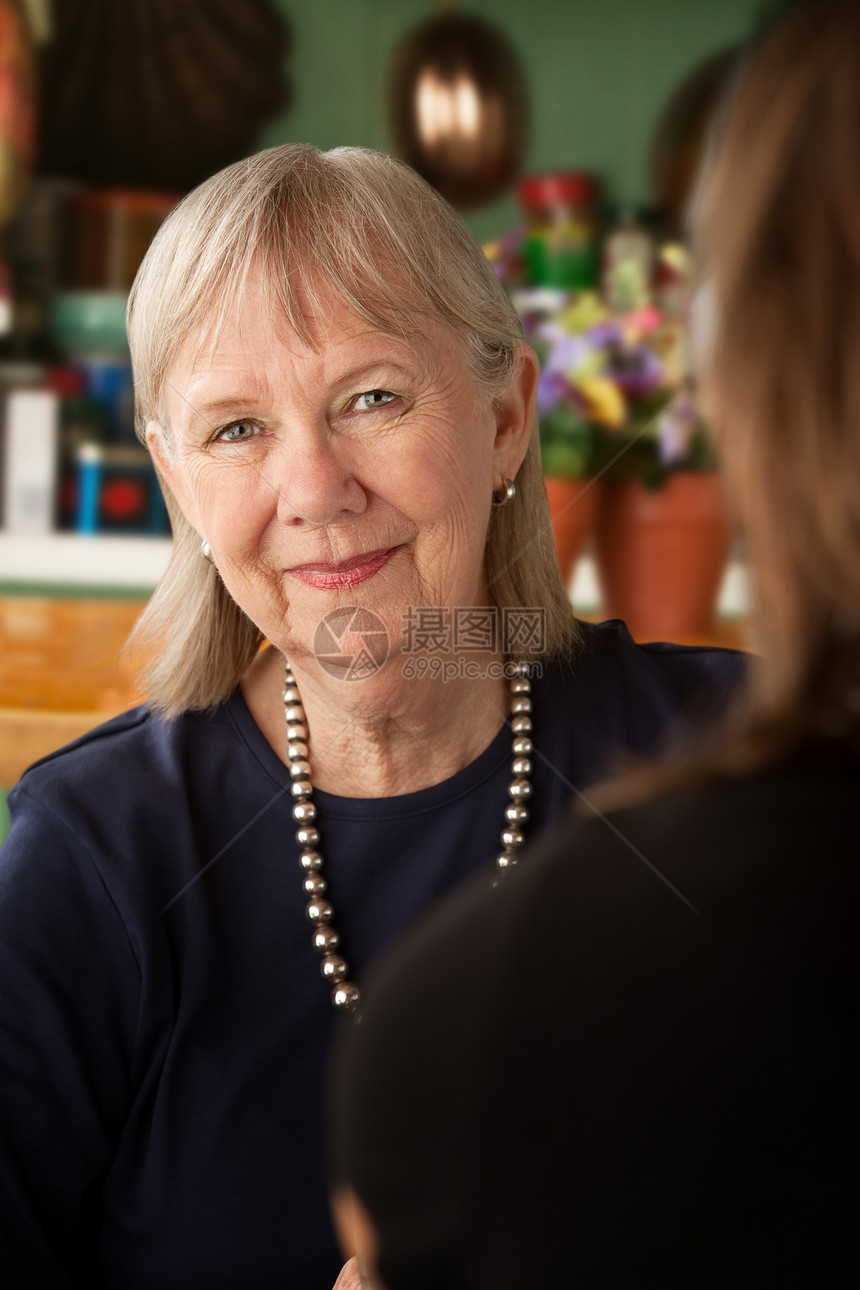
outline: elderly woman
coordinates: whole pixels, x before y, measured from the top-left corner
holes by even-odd
[[[332,1108],[331,1144],[345,1248],[358,1250],[376,1290],[523,1290],[527,1287],[740,1287],[841,1284],[857,1259],[857,1085],[860,709],[860,223],[860,9],[855,0],[815,0],[797,5],[752,55],[730,107],[715,161],[705,174],[698,226],[715,309],[714,341],[702,368],[710,415],[748,536],[759,595],[757,630],[763,660],[752,671],[749,710],[699,757],[647,770],[597,799],[625,806],[598,820],[566,820],[488,900],[480,878],[376,964],[366,987],[361,1026],[344,1035]]]
[[[538,835],[620,750],[651,750],[683,708],[722,698],[739,673],[738,657],[718,650],[635,645],[621,624],[577,625],[556,563],[535,429],[536,360],[482,252],[451,208],[405,166],[370,151],[283,145],[229,168],[188,196],[159,230],[131,292],[128,317],[140,426],[166,489],[174,530],[174,557],[136,633],[149,658],[148,702],[30,769],[11,796],[12,826],[2,857],[2,1226],[6,1265],[40,1286],[325,1288],[341,1266],[327,1211],[320,1122],[322,1072],[335,1010],[354,1008],[367,962],[444,891],[485,865],[512,866],[523,835]]]

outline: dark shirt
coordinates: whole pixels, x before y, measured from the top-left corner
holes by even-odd
[[[334,1016],[307,920],[284,765],[269,747],[238,692],[218,710],[164,722],[143,706],[100,727],[28,771],[10,796],[11,830],[0,855],[0,1133],[0,1262],[7,1284],[48,1286],[185,1287],[328,1290],[341,1264],[328,1217],[321,1125],[322,1082]],[[441,784],[396,798],[356,800],[315,792],[335,923],[358,984],[371,958],[444,892],[491,862],[498,849],[511,772],[511,732],[505,728],[471,765]],[[742,669],[739,654],[659,645],[638,648],[618,622],[584,628],[584,643],[569,664],[550,667],[535,685],[534,837],[559,816],[569,799],[601,776],[618,750],[651,751],[683,709],[723,699]]]
[[[374,964],[363,996],[361,1027],[345,1029],[335,1056],[330,1136],[333,1176],[354,1186],[379,1230],[379,1271],[389,1290],[523,1290],[554,1285],[641,1290],[842,1284],[856,1264],[857,1057],[860,798],[857,755],[813,746],[753,777],[671,796],[585,823],[568,817],[492,890],[482,874]]]

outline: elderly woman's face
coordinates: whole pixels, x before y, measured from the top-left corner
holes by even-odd
[[[487,603],[483,555],[493,489],[504,475],[515,475],[527,448],[533,378],[530,361],[504,398],[493,400],[476,390],[458,341],[437,321],[422,322],[420,335],[408,340],[383,333],[338,304],[311,323],[320,348],[307,348],[291,333],[273,328],[266,306],[250,297],[240,327],[226,325],[214,345],[204,337],[193,337],[169,372],[164,397],[174,444],[166,458],[155,426],[148,435],[169,484],[190,523],[209,541],[218,570],[232,596],[268,639],[286,652],[311,651],[317,625],[332,610],[358,604],[382,618],[395,650],[411,609]]]

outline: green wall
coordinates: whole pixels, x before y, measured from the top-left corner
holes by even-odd
[[[488,19],[506,34],[520,56],[531,99],[531,136],[525,167],[532,170],[558,167],[592,169],[603,176],[609,201],[638,204],[649,201],[646,158],[652,134],[664,102],[683,76],[708,54],[751,34],[762,0],[466,0],[458,10]],[[393,146],[385,116],[391,54],[404,33],[443,7],[424,0],[274,0],[290,21],[294,45],[287,64],[295,95],[292,110],[270,123],[260,139],[261,148],[285,141],[307,141],[326,148],[348,143],[390,150]],[[488,207],[462,212],[478,238],[486,240],[517,225],[520,218],[516,200],[509,196]]]

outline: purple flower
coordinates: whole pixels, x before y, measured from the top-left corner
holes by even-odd
[[[537,392],[537,406],[539,415],[546,415],[554,406],[570,397],[570,388],[562,373],[552,369],[548,364],[541,369]]]
[[[623,330],[617,321],[609,319],[603,322],[594,324],[588,331],[588,337],[594,346],[604,348],[614,348],[623,344],[624,338]]]
[[[697,422],[695,404],[689,395],[683,395],[678,398],[664,411],[659,420],[657,441],[660,458],[664,465],[669,466],[684,459],[688,454],[690,444]]]
[[[663,368],[659,357],[651,350],[645,346],[637,346],[630,349],[617,350],[612,353],[610,373],[611,377],[626,396],[634,399],[646,397],[659,389],[663,381]]]
[[[593,355],[593,347],[584,335],[570,335],[555,323],[545,323],[539,330],[539,336],[549,345],[546,366],[552,371],[573,374]]]

